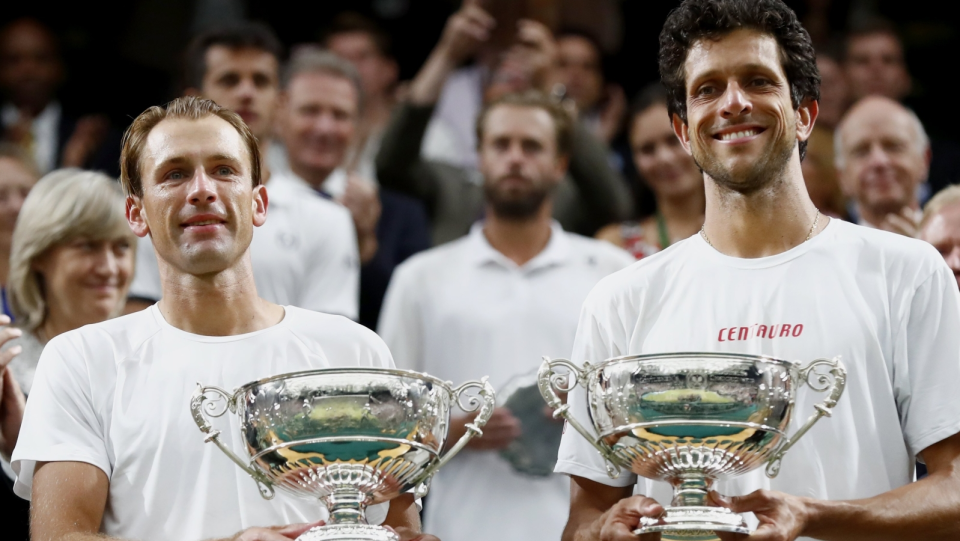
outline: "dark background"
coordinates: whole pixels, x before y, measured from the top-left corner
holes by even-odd
[[[126,2],[55,2],[39,0],[27,2],[5,2],[0,15],[0,25],[22,16],[33,16],[51,27],[60,38],[68,75],[59,97],[70,114],[106,113],[118,128],[124,128],[132,118],[151,105],[160,104],[176,96],[179,89],[181,53],[195,30],[197,0],[134,0]],[[830,29],[838,37],[846,26],[853,1],[894,22],[906,45],[907,63],[914,78],[914,91],[907,103],[914,107],[934,138],[958,139],[952,129],[960,118],[960,112],[951,99],[956,93],[952,84],[960,42],[957,20],[946,13],[949,4],[927,0],[788,0],[803,20],[810,4],[828,2]],[[458,8],[459,0],[326,0],[308,3],[290,0],[252,0],[236,3],[213,1],[207,5],[223,4],[223,13],[214,12],[211,20],[237,14],[269,23],[287,46],[316,40],[319,32],[335,14],[347,10],[358,11],[379,21],[393,35],[393,46],[404,80],[413,76],[437,40],[448,15]],[[623,33],[622,49],[605,59],[608,78],[623,85],[628,96],[657,78],[656,62],[658,33],[667,14],[679,1],[675,0],[621,0]]]

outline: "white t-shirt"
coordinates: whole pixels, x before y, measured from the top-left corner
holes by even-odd
[[[155,305],[146,310],[69,332],[52,339],[43,351],[12,462],[18,476],[14,491],[23,498],[30,498],[35,462],[76,461],[92,464],[104,471],[110,480],[109,495],[101,528],[102,533],[120,538],[150,541],[196,541],[229,536],[249,527],[311,522],[327,517],[326,510],[318,500],[302,499],[278,491],[273,501],[262,500],[254,481],[212,444],[207,444],[192,418],[189,403],[198,382],[231,390],[257,379],[298,370],[350,366],[393,367],[392,357],[384,343],[372,332],[348,319],[287,306],[283,320],[272,327],[242,335],[217,337],[195,335],[168,325]],[[237,418],[229,413],[211,423],[222,431],[222,440],[240,455],[245,456]],[[386,517],[386,503],[368,508],[368,520],[377,524]]]
[[[697,234],[602,281],[584,303],[572,360],[598,362],[615,356],[683,351],[705,351],[762,354],[806,363],[816,358],[840,356],[848,373],[845,391],[830,418],[824,418],[787,453],[778,478],[766,479],[762,468],[716,485],[720,492],[738,496],[762,487],[825,500],[841,500],[870,497],[912,482],[915,456],[927,447],[960,431],[960,298],[953,275],[934,248],[918,240],[833,220],[818,236],[786,252],[771,257],[744,259],[725,256],[709,246]],[[601,457],[577,432],[568,427],[563,438],[556,470],[613,486],[630,486],[638,480],[627,471],[617,480],[608,479]],[[788,434],[793,434],[825,396],[800,387]],[[669,505],[670,489],[665,483],[642,480],[637,490]],[[569,397],[575,416],[589,426],[583,390],[578,387]]]
[[[269,201],[267,220],[263,226],[255,228],[250,248],[254,279],[260,297],[280,305],[290,305],[321,312],[343,315],[355,320],[359,313],[359,259],[355,229],[349,212],[345,207],[321,197],[306,186],[276,173],[266,187]],[[161,285],[155,252],[148,236],[138,243],[136,273],[130,289],[131,296],[157,300],[161,297]]]
[[[564,232],[555,223],[547,247],[521,268],[488,244],[478,224],[466,237],[416,255],[397,268],[385,298],[379,329],[400,367],[424,371],[456,384],[486,376],[498,392],[513,377],[535,371],[544,355],[565,355],[571,349],[580,308],[588,292],[601,278],[634,262],[630,255],[611,245]],[[424,530],[446,541],[520,541],[559,539],[569,507],[568,480],[561,476],[534,478],[518,474],[497,452],[464,450],[438,472],[432,483]]]

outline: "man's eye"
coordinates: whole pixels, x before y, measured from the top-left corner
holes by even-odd
[[[180,171],[173,171],[168,174],[168,178],[173,180],[177,180],[185,178],[184,174]]]
[[[751,85],[754,86],[765,86],[771,83],[770,82],[769,80],[764,78],[756,78],[751,81]]]
[[[697,90],[696,95],[701,96],[712,95],[715,91],[715,87],[711,86],[702,86]]]
[[[231,175],[233,172],[231,168],[224,166],[220,166],[222,167],[217,168],[217,174],[222,175]]]

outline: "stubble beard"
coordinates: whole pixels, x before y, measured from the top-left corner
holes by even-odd
[[[780,182],[787,167],[797,144],[796,139],[780,139],[745,171],[736,173],[728,168],[712,154],[695,145],[691,145],[692,157],[700,169],[713,180],[720,188],[745,195],[749,195]]]
[[[501,219],[513,221],[525,221],[534,218],[541,209],[553,190],[546,182],[534,182],[531,188],[518,195],[508,195],[499,190],[496,184],[485,182],[483,188],[486,201],[494,215]]]

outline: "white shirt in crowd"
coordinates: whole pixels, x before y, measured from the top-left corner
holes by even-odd
[[[763,487],[827,501],[872,497],[913,481],[916,454],[960,430],[960,299],[954,277],[934,248],[918,240],[833,220],[818,236],[782,254],[754,259],[733,258],[718,253],[697,234],[602,281],[584,303],[573,355],[575,363],[598,362],[616,356],[684,351],[732,352],[765,355],[806,363],[816,358],[840,356],[847,370],[847,387],[831,417],[823,419],[787,453],[778,478],[766,479],[762,468],[717,485],[719,492],[738,496]],[[608,478],[601,456],[574,430],[565,431],[556,470],[613,486],[632,486],[638,478],[626,471],[616,481]],[[788,433],[792,435],[825,396],[801,387]],[[669,505],[671,490],[665,483],[641,479],[638,491]],[[578,387],[568,398],[575,416],[589,426],[583,390]]]
[[[59,144],[59,128],[62,112],[62,108],[59,102],[50,102],[31,122],[30,137],[27,150],[42,174],[49,172],[57,167],[57,156]],[[0,119],[5,129],[19,122],[20,112],[12,103],[5,103],[0,111]]]
[[[199,336],[170,326],[155,305],[143,311],[65,333],[51,340],[44,349],[12,462],[18,476],[14,489],[19,496],[29,499],[36,462],[77,461],[95,465],[109,477],[109,496],[100,532],[109,536],[146,541],[195,541],[227,537],[249,527],[280,525],[317,521],[326,517],[326,510],[319,501],[294,497],[279,491],[270,502],[261,498],[254,481],[212,444],[206,444],[190,413],[189,402],[198,382],[231,390],[264,377],[307,369],[352,366],[393,367],[392,355],[378,336],[345,318],[286,306],[283,320],[270,328],[235,336]],[[243,456],[244,448],[236,416],[229,414],[212,422],[222,432],[225,443]],[[386,517],[386,503],[368,509],[368,519],[378,524]]]
[[[573,344],[580,307],[589,290],[603,277],[632,263],[633,257],[611,245],[565,232],[554,222],[548,246],[521,268],[488,244],[480,224],[475,225],[468,236],[414,256],[397,269],[388,288],[378,330],[393,353],[399,367],[426,372],[457,384],[486,376],[498,391],[513,377],[536,371],[543,355],[567,356]],[[433,480],[424,529],[446,541],[526,541],[559,539],[568,514],[568,481],[560,475],[534,479],[517,473],[497,452],[464,450],[440,471]]]
[[[267,185],[268,209],[266,224],[255,229],[250,248],[255,284],[261,297],[277,304],[293,306],[357,319],[359,311],[359,260],[355,229],[349,211],[337,203],[324,199],[303,183],[280,174],[274,174]],[[160,278],[154,249],[147,236],[138,243],[136,273],[130,289],[130,296],[156,300],[161,297]]]

